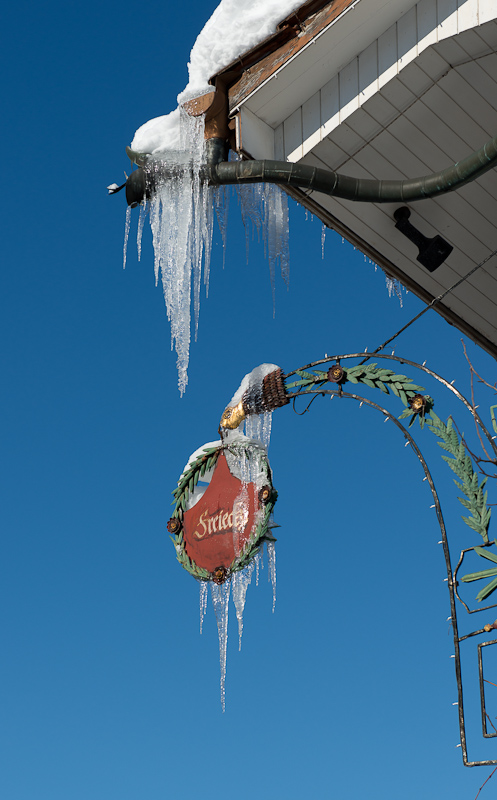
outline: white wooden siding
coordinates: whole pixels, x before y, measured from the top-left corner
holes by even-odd
[[[273,159],[275,150],[275,137],[274,130],[256,116],[248,108],[242,108],[239,114],[236,118],[236,133],[238,150],[243,152],[247,155],[252,156],[251,147],[255,143],[257,143],[258,158]]]

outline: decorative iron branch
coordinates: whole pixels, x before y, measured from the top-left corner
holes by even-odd
[[[450,417],[446,425],[436,414],[433,409],[434,401],[429,395],[423,395],[424,387],[414,384],[411,378],[389,369],[378,367],[376,363],[365,363],[350,367],[341,366],[340,361],[349,358],[360,358],[364,353],[327,358],[313,363],[286,375],[287,379],[294,375],[299,376],[296,380],[286,383],[286,389],[297,389],[292,398],[313,386],[317,391],[329,383],[337,384],[341,387],[348,382],[376,388],[387,394],[392,393],[400,399],[406,408],[398,419],[410,418],[409,427],[418,419],[421,429],[427,424],[429,429],[440,439],[439,446],[449,454],[442,457],[459,479],[454,481],[465,497],[460,497],[459,501],[470,512],[470,516],[462,517],[466,524],[481,535],[485,544],[489,544],[488,533],[491,511],[488,506],[487,495],[483,490],[487,480],[486,476],[479,484],[477,474],[473,468],[472,461],[464,441],[459,439]],[[476,412],[474,401],[471,405],[453,386],[424,366],[393,356],[382,356],[377,354],[378,358],[396,359],[402,363],[409,363],[426,372],[440,381],[460,398],[472,414],[478,429],[483,431],[495,449],[493,439]],[[326,371],[315,369],[316,365],[335,361],[335,365]],[[491,590],[486,592],[485,597],[497,586],[497,580]]]
[[[490,550],[497,542],[489,542],[488,533],[491,512],[484,489],[488,477],[480,481],[473,467],[471,455],[463,436],[457,432],[451,416],[445,424],[434,411],[434,400],[424,393],[424,388],[414,383],[412,379],[391,369],[379,367],[376,363],[366,363],[369,353],[356,353],[328,357],[308,364],[283,376],[287,398],[295,403],[300,396],[310,396],[310,401],[302,413],[306,413],[317,397],[328,395],[357,400],[379,410],[399,428],[419,459],[430,486],[441,532],[446,563],[454,641],[460,735],[463,761],[466,766],[496,765],[497,760],[468,761],[467,752],[461,668],[460,642],[497,628],[497,621],[465,635],[459,637],[455,598],[459,599],[469,613],[473,613],[457,594],[457,574],[465,553],[473,551],[496,565],[490,569],[466,575],[459,580],[466,582],[491,578],[490,582],[476,595],[479,602],[493,593],[497,586],[497,554]],[[466,524],[481,535],[484,545],[468,548],[462,552],[456,570],[452,571],[445,525],[436,489],[425,460],[410,433],[401,420],[409,419],[408,428],[418,419],[421,429],[426,426],[439,439],[438,444],[447,454],[442,456],[456,476],[455,482],[462,495],[459,500],[470,514],[462,518]],[[443,385],[461,401],[474,418],[481,443],[485,437],[490,450],[497,454],[495,441],[477,413],[473,394],[471,403],[450,383],[421,364],[399,357],[381,355],[376,352],[375,357],[408,364],[428,374]],[[367,398],[344,391],[346,383],[364,385],[398,397],[405,407],[398,420],[388,411]],[[348,367],[340,362],[355,358],[364,360],[359,364]],[[497,429],[492,406],[491,412],[492,426]],[[319,369],[321,365],[330,365],[327,370]],[[486,713],[482,698],[482,713]]]

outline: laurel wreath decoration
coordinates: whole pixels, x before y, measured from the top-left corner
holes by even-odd
[[[188,555],[186,551],[182,527],[183,515],[187,508],[188,498],[193,492],[199,480],[214,467],[220,453],[225,449],[235,453],[239,445],[230,445],[204,448],[201,454],[188,466],[179,479],[177,488],[173,492],[175,509],[168,523],[168,529],[172,535],[170,537],[175,547],[177,559],[183,568],[199,581],[211,581],[215,579],[209,571],[197,565]],[[227,572],[227,576],[234,572],[240,571],[257,555],[264,541],[276,541],[269,528],[269,521],[277,499],[277,493],[272,485],[272,479],[270,467],[265,455],[260,451],[261,465],[269,491],[261,518],[243,548],[238,557],[234,559]]]
[[[426,424],[432,433],[440,439],[438,445],[450,455],[441,456],[460,480],[453,480],[465,497],[457,497],[462,505],[470,512],[470,516],[461,516],[465,523],[482,536],[485,545],[490,545],[488,534],[491,512],[487,502],[487,492],[483,490],[487,481],[486,477],[480,482],[464,443],[460,440],[450,416],[446,425],[433,411],[434,401],[430,396],[421,394],[425,389],[413,383],[411,379],[390,369],[378,368],[376,364],[359,365],[348,368],[337,363],[326,372],[319,370],[312,372],[297,370],[298,380],[286,384],[286,389],[322,388],[328,381],[341,386],[349,381],[355,384],[361,383],[372,388],[376,388],[387,394],[391,392],[398,397],[406,407],[399,419],[410,418],[409,427],[418,419],[421,429]],[[497,588],[497,555],[483,547],[474,547],[477,554],[495,563],[496,567],[466,575],[460,579],[464,582],[468,582],[491,577],[491,582],[481,590],[477,596],[478,601],[482,600]],[[494,411],[497,406],[492,406],[490,410],[493,428],[497,434],[497,423]],[[497,539],[493,544],[497,545]]]
[[[493,578],[476,596],[477,601],[480,602],[493,592],[497,587],[497,554],[494,553],[482,547],[474,547],[475,552],[480,556],[496,564],[493,568],[465,575],[460,579],[464,582],[470,582],[482,579]],[[497,545],[497,540],[494,540],[493,544]]]
[[[487,481],[486,477],[479,483],[470,458],[463,443],[459,438],[454,428],[450,416],[446,425],[432,410],[429,417],[426,421],[431,431],[443,441],[437,443],[440,447],[450,453],[450,456],[441,456],[461,481],[454,479],[455,484],[464,494],[466,498],[458,497],[462,505],[472,514],[468,517],[462,517],[466,524],[482,536],[484,542],[488,543],[488,529],[492,510],[487,507],[487,492],[483,490]]]
[[[319,387],[329,382],[336,383],[342,385],[348,381],[354,384],[362,383],[372,388],[377,388],[386,394],[392,393],[400,399],[407,409],[401,417],[406,417],[412,414],[410,403],[424,388],[413,383],[412,379],[404,375],[396,373],[392,370],[378,367],[376,363],[371,364],[359,365],[348,368],[339,366],[339,372],[336,365],[326,372],[318,370],[313,373],[302,370],[296,370],[301,379],[285,385],[287,389],[300,387],[301,388],[307,387],[313,384]],[[432,399],[426,396],[422,413],[417,415],[423,428],[425,415],[433,405]]]

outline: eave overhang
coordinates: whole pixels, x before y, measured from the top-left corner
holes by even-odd
[[[357,177],[384,179],[412,178],[445,168],[470,154],[497,132],[497,4],[481,0],[422,0],[417,5],[409,0],[337,1],[323,5],[304,4],[297,12],[297,22],[284,21],[280,31],[216,76],[227,86],[232,124],[236,124],[236,146],[247,158],[271,158],[336,170]],[[424,200],[411,204],[412,220],[426,236],[442,235],[455,249],[444,264],[431,275],[416,261],[417,250],[395,227],[393,214],[397,206],[355,203],[291,189],[291,195],[426,302],[431,302],[497,247],[497,185],[493,171],[461,189],[436,200]],[[437,312],[497,358],[497,268],[491,262],[437,306]]]

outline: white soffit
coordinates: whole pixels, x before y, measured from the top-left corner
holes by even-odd
[[[440,170],[476,150],[497,132],[497,51],[469,60],[463,45],[474,48],[477,44],[472,31],[453,40],[440,43],[397,76],[319,142],[301,159],[301,163],[332,169],[357,177],[385,179],[410,178]],[[417,248],[394,227],[393,213],[399,205],[346,202],[312,192],[311,197],[334,227],[332,218],[377,254],[380,265],[395,264],[399,277],[419,284],[431,297],[436,297],[497,248],[497,176],[493,170],[459,190],[432,200],[411,203],[411,222],[426,236],[441,235],[453,245],[454,251],[435,272],[430,273],[416,261]],[[485,338],[497,346],[497,257],[445,298],[444,304]],[[497,50],[497,25],[489,23],[477,35],[484,33],[481,44],[487,46],[494,36]],[[456,57],[453,67],[444,57]]]

